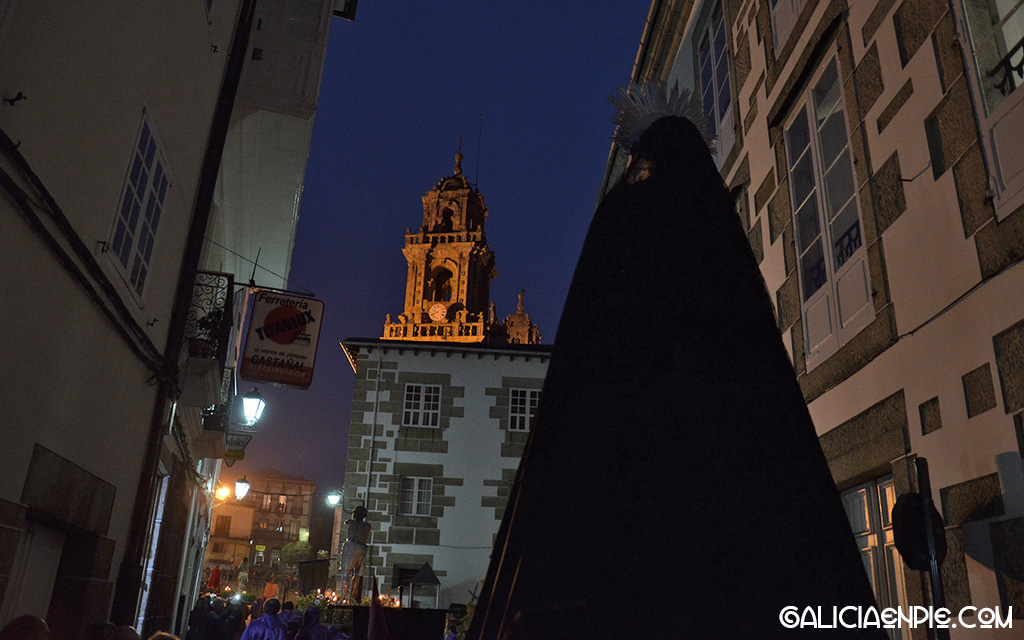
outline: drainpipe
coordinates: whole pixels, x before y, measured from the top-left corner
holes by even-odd
[[[255,13],[256,0],[242,0],[223,81],[211,123],[185,248],[165,348],[165,360],[170,363],[179,363],[184,338],[185,325],[210,214],[216,184],[235,99],[239,85]],[[179,393],[177,382],[179,371],[173,370],[160,384],[151,422],[148,446],[135,498],[128,538],[115,589],[110,619],[118,625],[132,625],[143,580],[143,563],[148,521],[151,516],[158,478],[158,466],[165,428],[164,416],[169,414],[172,422]]]

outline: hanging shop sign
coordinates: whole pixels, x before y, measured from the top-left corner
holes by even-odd
[[[226,434],[226,446],[227,450],[244,450],[251,440],[253,435],[230,432]]]
[[[252,382],[264,382],[293,388],[306,389],[311,385],[324,305],[322,301],[268,290],[260,290],[254,295],[248,330],[239,370],[240,378]]]

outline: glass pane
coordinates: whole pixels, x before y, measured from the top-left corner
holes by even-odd
[[[724,119],[725,114],[731,102],[730,87],[727,77],[724,82],[720,84],[720,88],[718,98],[718,118],[720,122]]]
[[[850,525],[854,535],[859,535],[870,533],[870,529],[868,511],[868,498],[866,490],[862,489],[848,491],[843,493],[842,500]]]
[[[855,202],[851,202],[834,221],[831,227],[834,262],[834,267],[837,271],[846,261],[850,259],[862,243],[858,216]]]
[[[820,238],[819,238],[800,259],[801,265],[801,278],[804,289],[804,294],[803,298],[805,302],[818,290],[824,285],[827,279],[824,258]]]
[[[813,100],[816,119],[819,124],[827,118],[840,103],[840,90],[835,60],[833,60],[828,66],[819,80],[813,91]]]
[[[896,500],[896,495],[894,483],[892,476],[888,476],[888,479],[883,479],[879,481],[879,497],[882,527],[889,528],[892,526],[891,517],[891,512]]]
[[[796,216],[797,228],[797,248],[801,253],[806,250],[820,233],[820,226],[819,217],[816,204],[816,199],[810,198],[798,212]]]
[[[988,113],[996,109],[1002,101],[1024,82],[1024,21],[1024,8],[1018,3],[1007,0],[996,2],[965,2],[965,8],[975,50],[975,56],[982,85],[982,91]]]
[[[721,20],[721,16],[717,15],[717,23],[713,28],[715,29],[714,38],[714,50],[715,58],[724,60],[728,57],[724,55],[725,50],[726,40],[724,26],[724,21]]]
[[[815,188],[814,173],[811,153],[806,153],[797,163],[791,172],[794,207],[800,207],[808,197],[813,193]]]
[[[854,195],[854,179],[850,157],[847,152],[841,156],[828,172],[826,176],[826,189],[829,217],[833,218]]]
[[[793,166],[807,147],[809,143],[809,132],[807,120],[802,112],[795,120],[786,134],[786,139],[788,155],[790,166]]]
[[[831,166],[840,153],[847,147],[847,140],[843,109],[837,109],[822,126],[819,132],[822,154],[822,166],[827,167]]]

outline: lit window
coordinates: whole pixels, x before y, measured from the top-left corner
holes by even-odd
[[[836,60],[832,59],[826,64],[788,126],[785,136],[799,273],[807,366],[811,368],[832,354],[873,318],[869,292],[869,276],[865,252],[843,99]]]
[[[418,426],[435,427],[439,426],[441,389],[440,385],[430,385],[406,384],[403,418],[402,425],[407,426]]]
[[[110,247],[118,265],[127,279],[135,295],[141,296],[149,270],[158,227],[169,184],[162,155],[149,123],[143,117],[122,195]]]
[[[863,484],[843,492],[841,496],[866,571],[880,607],[896,607],[907,603],[903,573],[903,564],[895,547],[891,519],[891,511],[896,499],[893,476],[889,476]]]
[[[432,484],[432,478],[405,477],[401,479],[399,501],[399,515],[426,516],[430,516]]]
[[[286,511],[287,507],[287,497],[281,494],[278,498],[277,511],[282,513]]]
[[[262,510],[271,510],[271,504],[272,496],[269,494],[264,494],[262,502]]]
[[[968,78],[978,106],[983,151],[987,157],[991,175],[990,184],[993,193],[997,216],[1000,220],[1015,210],[1024,202],[1024,154],[1020,154],[1020,133],[1024,125],[1024,91],[1019,90],[1024,83],[1024,4],[1007,0],[966,0],[954,6],[967,24],[970,36],[965,46],[970,60]]]
[[[719,136],[718,148],[725,153],[732,145],[733,137],[731,111],[731,89],[727,48],[727,30],[721,4],[716,2],[701,36],[697,56],[701,98],[704,115],[707,117],[713,133]]]
[[[512,389],[510,396],[509,419],[509,429],[514,430],[527,431],[532,428],[540,395],[540,390]]]
[[[806,0],[771,0],[771,14],[775,48],[782,49],[785,45],[793,31],[802,9],[806,3]]]

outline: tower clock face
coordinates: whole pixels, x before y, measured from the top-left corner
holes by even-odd
[[[428,311],[429,317],[436,322],[439,322],[446,318],[447,314],[447,307],[444,305],[439,303],[431,306]]]

